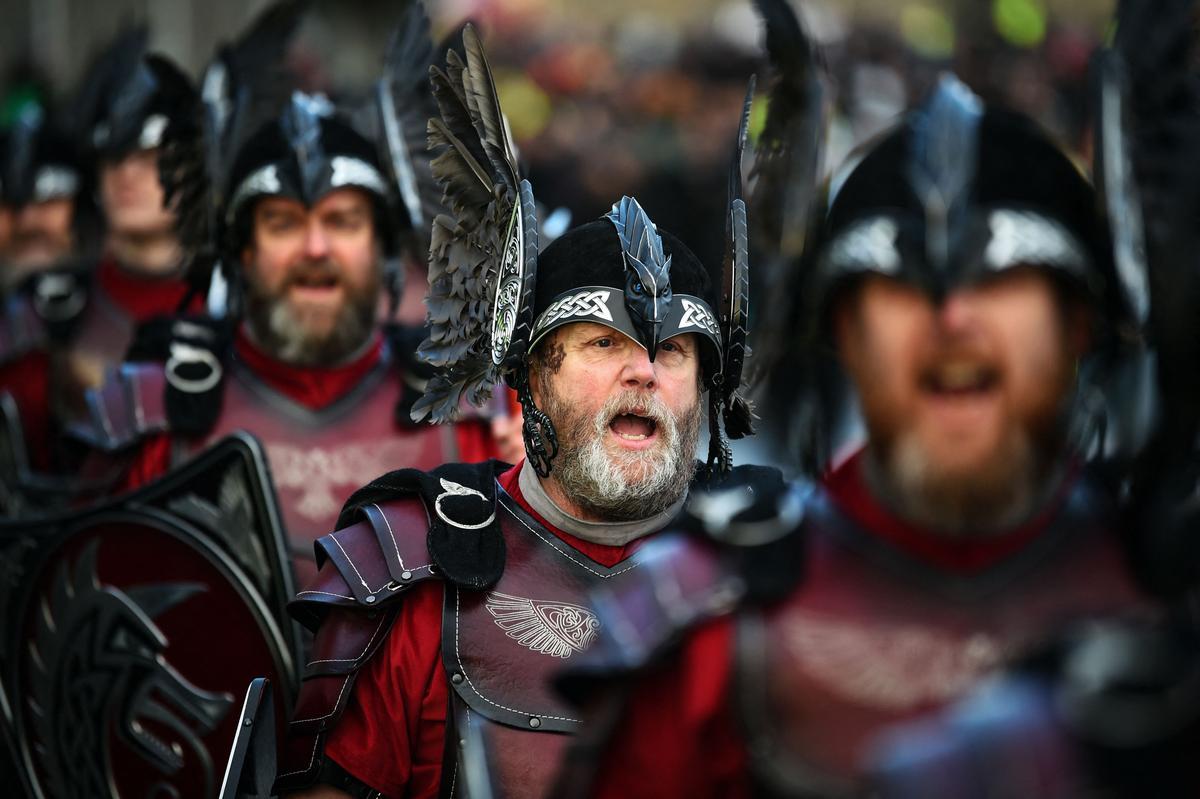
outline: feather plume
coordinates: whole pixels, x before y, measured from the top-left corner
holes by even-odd
[[[754,0],[765,26],[766,47],[771,67],[768,95],[768,113],[755,150],[755,161],[751,174],[754,185],[750,203],[754,250],[766,253],[777,253],[783,259],[797,259],[803,250],[812,203],[819,178],[823,148],[827,95],[821,58],[787,0]]]
[[[527,320],[537,241],[536,217],[532,215],[532,193],[520,179],[515,149],[510,139],[486,56],[472,25],[466,25],[462,34],[465,60],[454,50],[447,51],[445,68],[431,67],[432,90],[441,116],[428,121],[429,149],[437,153],[431,163],[433,176],[443,188],[442,200],[448,212],[434,217],[430,236],[428,312],[429,335],[417,350],[422,359],[440,370],[427,384],[425,395],[413,406],[412,417],[417,420],[428,417],[437,423],[455,418],[462,401],[477,405],[487,401],[492,389],[514,365],[513,352],[524,354],[519,342]],[[510,327],[516,342],[498,364],[493,358],[493,328],[501,285],[511,279],[519,280],[515,321]]]
[[[756,144],[751,175],[752,189],[747,209],[750,249],[755,255],[755,269],[750,276],[752,297],[788,297],[788,302],[762,302],[763,313],[754,319],[755,359],[750,383],[777,371],[776,366],[795,352],[795,345],[805,320],[798,319],[794,309],[803,284],[806,247],[820,185],[827,112],[827,95],[822,59],[787,0],[754,0],[764,24],[769,67],[766,122]]]
[[[1143,223],[1150,298],[1147,334],[1157,353],[1159,382],[1162,393],[1160,448],[1149,459],[1173,467],[1177,455],[1193,457],[1195,437],[1200,426],[1200,337],[1196,324],[1196,309],[1200,302],[1200,273],[1195,262],[1199,234],[1195,221],[1200,214],[1200,158],[1195,144],[1200,138],[1200,75],[1197,70],[1197,12],[1194,0],[1121,1],[1117,10],[1117,26],[1113,50],[1126,81],[1123,112],[1130,127],[1128,142]],[[1101,164],[1098,171],[1103,181],[1112,174],[1111,164]],[[1104,185],[1106,195],[1120,188]]]
[[[721,279],[721,300],[720,315],[724,348],[720,388],[726,431],[731,438],[740,438],[753,433],[753,425],[748,406],[736,393],[741,385],[742,371],[747,352],[749,301],[749,249],[747,212],[743,196],[742,162],[749,124],[750,113],[756,86],[756,79],[753,75],[748,84],[744,105],[731,159],[728,191],[729,201],[726,223],[726,246]]]
[[[429,18],[421,0],[413,0],[408,6],[390,41],[385,57],[383,75],[376,84],[372,99],[374,125],[369,137],[379,143],[382,163],[387,167],[407,218],[407,223],[417,237],[417,246],[421,252],[427,252],[432,221],[442,210],[441,191],[433,177],[427,137],[427,121],[437,114],[429,72],[434,60],[434,50]]]
[[[282,0],[268,7],[235,42],[220,46],[201,77],[200,96],[194,113],[172,121],[165,133],[160,160],[160,172],[167,204],[174,203],[177,209],[177,227],[183,248],[191,260],[188,269],[192,282],[206,288],[212,269],[220,259],[223,197],[234,156],[247,137],[277,116],[290,95],[292,81],[284,66],[285,56],[308,3],[303,0]]]
[[[106,107],[115,90],[135,72],[147,50],[149,30],[145,24],[124,28],[112,42],[94,57],[84,73],[85,77],[74,98],[71,127],[82,135],[90,135],[93,128],[106,113]],[[82,143],[85,148],[90,148],[93,143],[89,140]]]

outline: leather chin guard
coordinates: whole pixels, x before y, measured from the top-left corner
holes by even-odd
[[[284,741],[275,791],[280,794],[310,786],[322,778],[324,741],[344,711],[358,673],[386,640],[403,594],[412,586],[430,579],[448,579],[465,587],[486,585],[489,574],[503,570],[504,543],[495,520],[495,477],[506,465],[493,461],[483,464],[451,464],[427,474],[411,468],[389,473],[354,493],[342,511],[337,530],[316,542],[318,578],[299,592],[288,609],[295,619],[316,634],[312,650],[304,668],[299,697]],[[487,523],[477,529],[447,530],[446,518],[461,525]],[[476,544],[466,544],[468,531],[477,539]]]

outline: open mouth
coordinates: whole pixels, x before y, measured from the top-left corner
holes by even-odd
[[[963,361],[950,361],[925,370],[920,377],[919,385],[923,392],[939,398],[972,398],[986,394],[999,387],[1001,375],[998,369],[988,364]]]
[[[339,281],[335,275],[324,273],[311,273],[298,275],[292,280],[292,285],[298,287],[309,289],[331,289],[337,286]]]
[[[654,419],[635,413],[623,413],[615,416],[609,423],[609,427],[617,437],[625,441],[634,442],[646,441],[656,435],[657,425]]]

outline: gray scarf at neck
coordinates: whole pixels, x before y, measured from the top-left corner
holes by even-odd
[[[591,543],[613,546],[621,546],[662,529],[678,514],[686,500],[686,495],[665,510],[646,519],[623,522],[598,522],[582,520],[565,512],[555,504],[545,491],[539,478],[527,459],[519,474],[519,487],[527,503],[543,519],[556,528]]]

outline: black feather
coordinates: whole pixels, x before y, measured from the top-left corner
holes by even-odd
[[[446,53],[446,68],[431,68],[432,91],[441,116],[428,121],[429,149],[437,153],[431,163],[432,174],[441,186],[447,213],[434,218],[430,239],[427,306],[429,335],[417,351],[422,359],[440,370],[427,384],[425,395],[412,406],[415,421],[428,417],[437,422],[453,419],[463,401],[478,405],[487,400],[493,387],[515,364],[508,356],[495,364],[492,355],[492,322],[507,238],[518,205],[526,235],[520,257],[526,282],[532,280],[531,256],[536,259],[536,217],[531,217],[532,193],[521,191],[518,165],[484,52],[472,26],[463,27],[464,60],[453,48]],[[517,326],[528,323],[525,313],[517,313]]]

